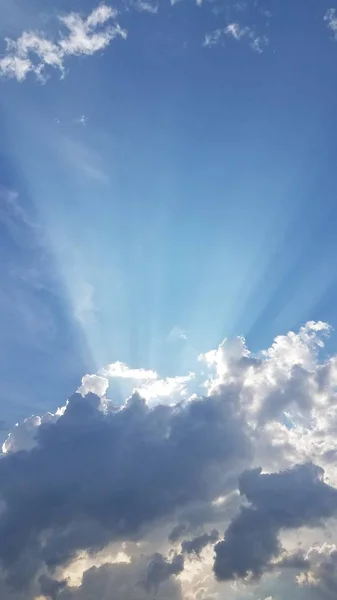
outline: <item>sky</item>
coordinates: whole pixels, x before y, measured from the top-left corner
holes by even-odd
[[[3,600],[259,600],[328,600],[337,598],[337,395],[337,281],[336,264],[337,180],[336,176],[337,4],[330,0],[118,0],[113,4],[107,0],[0,0],[0,384],[0,595]]]

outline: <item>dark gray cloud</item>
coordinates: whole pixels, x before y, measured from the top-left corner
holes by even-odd
[[[100,567],[93,567],[89,569],[84,573],[81,585],[77,586],[69,586],[59,593],[56,600],[153,600],[155,589],[153,585],[148,590],[144,584],[144,577],[148,574],[151,563],[147,557],[140,557],[139,559],[133,560],[129,563],[125,563],[105,564]],[[160,598],[164,600],[181,600],[181,586],[174,576],[179,572],[178,565],[174,563],[171,567],[167,566],[175,562],[174,558],[172,563],[161,557],[166,565],[161,573],[162,577],[159,577],[158,588],[160,584]],[[154,577],[153,571],[151,577]]]
[[[230,525],[225,534],[225,539],[215,546],[215,556],[214,571],[218,580],[229,580],[235,578],[245,578],[251,574],[255,577],[259,577],[264,571],[266,566],[272,558],[277,556],[280,551],[280,547],[277,536],[278,531],[273,522],[260,512],[256,510],[248,508],[242,508],[239,515]]]
[[[314,581],[309,584],[306,590],[308,598],[313,598],[323,600],[331,600],[337,598],[337,550],[334,550],[327,556],[322,559],[322,555],[317,554],[315,558],[315,552],[310,552],[310,559],[312,562],[311,576]]]
[[[52,574],[54,567],[70,562],[80,550],[97,551],[113,540],[138,539],[151,523],[173,515],[175,510],[196,501],[210,501],[223,490],[230,473],[239,469],[251,459],[251,449],[244,423],[237,414],[235,394],[223,393],[174,406],[160,406],[150,409],[138,395],[134,395],[121,411],[109,406],[102,410],[99,398],[91,393],[83,399],[78,393],[72,397],[63,416],[53,423],[44,423],[37,430],[37,446],[30,450],[6,454],[0,461],[0,494],[7,508],[0,516],[0,558],[8,580],[18,587],[24,587],[47,566]]]
[[[336,600],[337,596],[337,551],[334,545],[323,544],[324,546],[311,548],[305,556],[300,552],[286,560],[285,567],[289,566],[297,570],[297,578],[300,572],[300,585],[293,585],[289,587],[290,581],[284,578],[284,582],[287,587],[281,596],[287,597],[288,595],[295,600]]]
[[[189,554],[193,554],[198,557],[199,557],[202,550],[207,546],[214,543],[218,540],[219,536],[219,532],[215,529],[209,534],[205,533],[196,537],[191,540],[187,540],[183,541],[181,545],[183,553]]]
[[[144,583],[146,590],[156,593],[161,583],[162,583],[174,575],[178,575],[184,570],[184,557],[180,554],[173,557],[171,561],[167,560],[161,553],[155,553],[152,557],[147,570],[146,579]]]
[[[188,533],[188,525],[185,523],[179,523],[174,527],[170,533],[168,538],[170,542],[175,542],[177,541],[187,533]]]
[[[59,581],[54,580],[46,575],[42,575],[39,579],[40,589],[42,594],[52,600],[55,600],[59,594],[63,589],[67,587],[67,580]]]
[[[242,508],[237,516],[233,519],[225,533],[224,540],[215,545],[215,556],[214,570],[218,580],[227,580],[237,577],[259,577],[268,566],[271,560],[277,557],[281,551],[278,535],[280,530],[298,528],[302,526],[317,526],[322,524],[325,519],[337,514],[337,490],[323,481],[324,469],[308,463],[283,472],[262,475],[261,468],[246,472],[240,478],[240,493],[245,496],[252,506]]]
[[[298,551],[286,556],[280,560],[276,562],[275,568],[279,568],[294,569],[298,571],[305,571],[309,570],[310,566],[310,562],[304,555],[303,551]],[[273,564],[271,568],[274,568]]]

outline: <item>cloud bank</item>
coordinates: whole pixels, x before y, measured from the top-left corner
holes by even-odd
[[[242,337],[226,341],[198,358],[204,378],[200,387],[198,377],[186,376],[190,387],[169,387],[164,401],[160,391],[163,380],[154,371],[131,368],[121,362],[110,365],[97,374],[86,375],[79,390],[54,414],[31,417],[16,426],[6,440],[0,462],[0,594],[6,600],[76,600],[111,599],[147,600],[154,597],[204,600],[220,593],[230,600],[277,598],[286,593],[297,599],[335,598],[337,586],[337,550],[333,543],[337,514],[336,434],[337,426],[337,356],[321,358],[329,326],[322,322],[309,322],[296,332],[278,336],[268,349],[252,355]],[[122,403],[114,401],[112,381],[134,386]]]

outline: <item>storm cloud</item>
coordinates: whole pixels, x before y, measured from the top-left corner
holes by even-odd
[[[311,547],[317,536],[323,546],[328,525],[337,515],[337,473],[333,459],[336,449],[337,415],[335,390],[337,377],[335,357],[319,364],[318,349],[328,327],[310,322],[296,334],[281,335],[263,355],[251,356],[242,338],[225,342],[199,359],[206,368],[201,386],[193,396],[173,384],[166,396],[147,394],[147,386],[153,386],[152,371],[110,368],[104,375],[85,376],[79,389],[57,413],[27,419],[15,427],[4,444],[0,464],[0,596],[6,600],[111,600],[111,593],[116,600],[148,600],[159,594],[164,600],[205,599],[224,590],[230,600],[242,600],[247,594],[240,586],[250,585],[251,600],[277,595],[267,586],[265,597],[257,591],[256,583],[270,578],[294,591],[301,600],[305,589],[314,600],[322,589],[327,598],[335,583],[335,551],[317,557]],[[122,405],[109,399],[109,377],[125,376],[125,372],[139,378],[139,386]],[[296,534],[303,527],[314,534],[298,549]],[[226,531],[221,541],[217,531]],[[226,583],[236,579],[236,587]],[[190,383],[198,378],[189,375]]]
[[[244,473],[240,479],[239,486],[240,491],[252,505],[242,508],[239,514],[233,520],[225,533],[225,538],[215,546],[216,555],[214,569],[217,579],[226,580],[238,577],[260,577],[272,559],[277,558],[281,551],[278,535],[281,529],[295,529],[305,525],[313,527],[322,524],[325,519],[337,515],[337,490],[324,482],[324,470],[312,464],[304,464],[284,472],[263,475],[260,468]]]
[[[36,437],[37,445],[30,450],[6,454],[0,462],[0,491],[5,507],[0,519],[0,558],[12,583],[23,586],[45,565],[51,569],[68,562],[82,549],[96,551],[112,540],[121,539],[137,539],[143,529],[192,501],[208,500],[219,494],[226,485],[227,473],[250,460],[251,447],[245,431],[245,425],[237,414],[234,396],[229,392],[171,407],[158,405],[151,410],[137,393],[121,409],[101,403],[101,399],[91,393],[83,398],[79,393],[70,399],[64,412],[56,422],[44,423],[37,429]],[[27,554],[35,558],[27,562]],[[22,572],[22,561],[27,565]],[[20,566],[20,579],[16,574]]]
[[[186,540],[182,542],[182,552],[191,555],[195,555],[196,557],[200,557],[200,554],[205,547],[216,542],[219,538],[219,534],[217,530],[213,530],[212,532],[208,534],[206,533],[196,537],[191,540]]]

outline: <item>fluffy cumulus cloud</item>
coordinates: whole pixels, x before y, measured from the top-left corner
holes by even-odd
[[[175,403],[180,400],[189,396],[189,390],[194,379],[194,374],[190,373],[185,376],[167,377],[163,380],[155,370],[140,368],[131,368],[124,363],[117,361],[104,368],[97,374],[87,374],[82,379],[82,384],[78,390],[83,395],[91,392],[102,398],[106,395],[108,388],[112,387],[115,391],[119,390],[119,395],[123,392],[122,400],[133,392],[137,392],[150,403],[158,404],[158,401],[170,403]]]
[[[330,326],[321,322],[309,322],[296,332],[278,336],[268,349],[252,355],[243,338],[226,341],[198,358],[204,379],[200,385],[200,374],[164,380],[153,371],[115,363],[96,374],[84,375],[80,389],[54,414],[31,417],[16,426],[6,440],[0,462],[0,596],[5,600],[104,600],[117,599],[144,600],[159,596],[168,600],[204,600],[218,595],[234,600],[289,597],[312,600],[337,598],[337,551],[336,547],[337,503],[336,437],[337,427],[337,356],[327,358],[323,351]],[[115,399],[115,382],[129,386],[123,401]]]
[[[85,17],[78,13],[73,13],[58,16],[59,24],[62,28],[56,39],[52,39],[41,32],[33,31],[25,31],[15,40],[6,38],[6,51],[0,60],[0,76],[14,78],[20,81],[24,81],[29,73],[33,73],[39,80],[44,81],[48,74],[48,67],[56,68],[63,76],[65,72],[65,61],[69,56],[91,55],[106,48],[114,38],[119,37],[126,38],[126,33],[116,21],[117,11],[105,4],[101,4]]]

